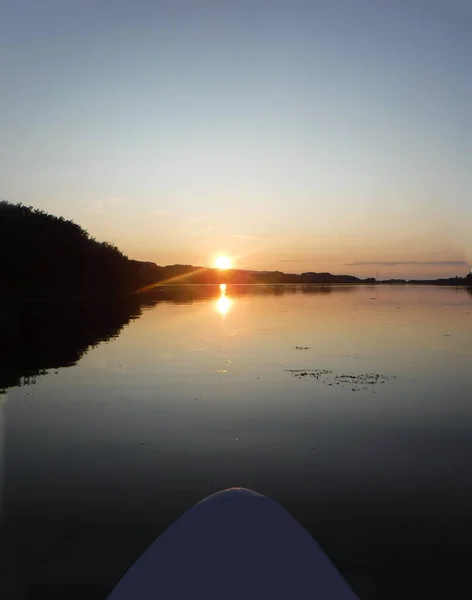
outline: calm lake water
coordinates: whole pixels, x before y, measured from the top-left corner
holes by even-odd
[[[206,495],[229,486],[246,486],[276,499],[310,531],[363,598],[441,598],[466,597],[458,591],[468,583],[472,553],[472,294],[466,289],[423,287],[392,287],[203,286],[158,289],[140,297],[97,303],[76,301],[65,307],[33,307],[10,323],[2,348],[0,418],[1,550],[3,598],[104,598],[128,567],[172,521]]]

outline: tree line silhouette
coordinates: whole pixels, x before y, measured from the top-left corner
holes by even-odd
[[[53,216],[34,207],[0,201],[0,292],[4,298],[59,296],[66,297],[72,293],[87,294],[122,291],[136,291],[157,284],[346,284],[376,284],[375,278],[361,279],[353,276],[311,272],[299,274],[287,274],[280,271],[256,271],[233,269],[223,271],[189,265],[158,266],[154,263],[131,260],[112,243],[98,241],[79,225],[62,217]],[[472,285],[472,279],[471,275],[464,278],[454,278],[446,280],[416,281],[396,280],[391,283],[425,283],[451,285]]]
[[[131,262],[114,244],[98,241],[76,223],[21,204],[11,204],[2,200],[0,204],[0,286],[18,290],[25,289],[32,293],[56,288],[93,291],[107,289],[128,288],[136,277]]]
[[[153,263],[131,260],[112,243],[98,241],[79,225],[71,221],[22,204],[12,204],[2,200],[0,204],[0,290],[4,293],[13,290],[31,296],[49,294],[65,294],[71,291],[94,292],[124,290],[129,291],[156,283],[208,284],[225,283],[247,284],[256,283],[361,283],[357,277],[324,273],[285,274],[279,271],[261,272],[234,269],[222,272],[217,269],[211,269],[189,265],[173,265],[161,267]],[[373,283],[374,279],[362,281]]]

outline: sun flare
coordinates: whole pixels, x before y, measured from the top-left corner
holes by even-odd
[[[220,255],[215,260],[215,267],[221,270],[223,270],[230,269],[232,265],[232,261],[231,260],[228,256]]]

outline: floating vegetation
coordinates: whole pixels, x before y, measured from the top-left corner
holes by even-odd
[[[396,379],[397,377],[380,373],[368,373],[352,374],[348,373],[334,374],[332,370],[322,369],[286,369],[285,371],[291,373],[293,377],[298,379],[313,378],[322,383],[332,386],[334,385],[349,386],[352,391],[359,391],[362,389],[366,390],[380,384],[385,384],[385,382]]]
[[[287,369],[286,372],[291,372],[293,376],[297,378],[310,377],[316,378],[318,380],[323,376],[329,375],[333,372],[329,370],[319,369]]]
[[[381,382],[397,378],[394,376],[389,376],[382,374],[364,373],[366,374],[346,374],[336,375],[334,379],[342,383],[346,383],[367,384],[374,385]]]

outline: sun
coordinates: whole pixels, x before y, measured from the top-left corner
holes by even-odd
[[[215,260],[215,267],[221,270],[223,270],[230,269],[232,265],[232,261],[231,260],[228,256],[220,255]]]

